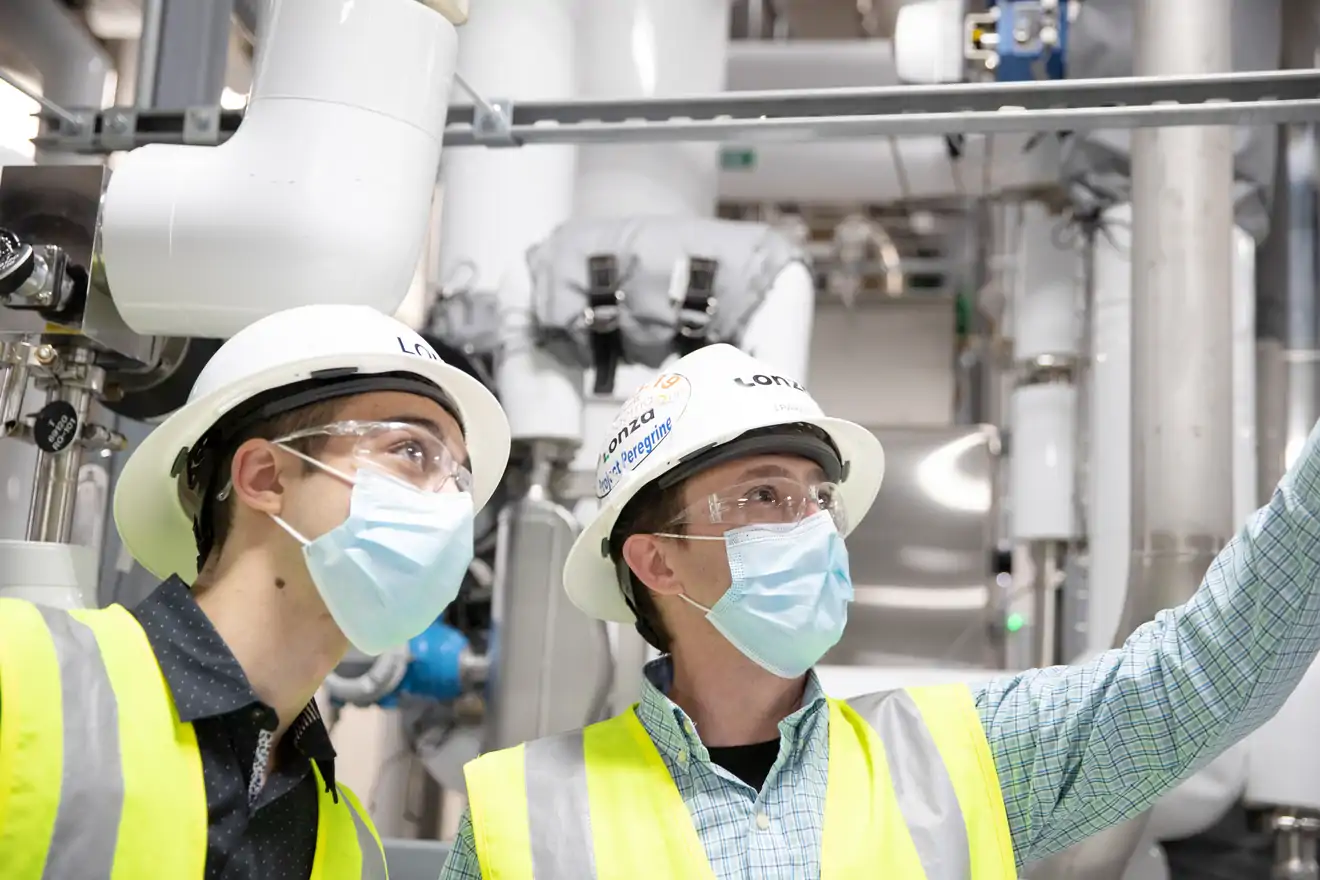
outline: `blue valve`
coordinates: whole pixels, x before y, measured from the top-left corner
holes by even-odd
[[[456,629],[438,621],[409,642],[410,661],[403,679],[396,691],[378,701],[379,706],[391,708],[397,705],[399,693],[444,701],[454,700],[463,693],[461,657],[469,647],[469,639]]]
[[[1058,0],[1053,11],[1040,1],[1022,2],[1018,0],[990,0],[990,5],[997,10],[996,29],[998,62],[995,68],[996,79],[1001,82],[1013,82],[1063,79],[1066,72],[1066,50],[1070,27],[1068,6],[1072,0]]]

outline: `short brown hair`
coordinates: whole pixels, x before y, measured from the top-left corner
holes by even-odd
[[[643,639],[664,654],[671,650],[671,638],[651,591],[636,575],[623,559],[623,543],[632,535],[666,531],[681,532],[683,526],[673,524],[685,508],[684,483],[662,487],[647,486],[625,506],[611,534],[609,544],[610,558],[614,562],[626,600],[636,616],[636,629]]]

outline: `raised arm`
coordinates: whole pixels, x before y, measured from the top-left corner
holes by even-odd
[[[996,762],[1019,864],[1051,854],[1147,809],[1157,798],[1266,721],[1283,705],[1320,648],[1320,425],[1270,501],[1218,555],[1193,599],[1136,630],[1123,646],[1081,666],[1044,669],[992,681],[977,690],[977,702]]]

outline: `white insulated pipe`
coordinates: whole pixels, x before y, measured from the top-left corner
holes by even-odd
[[[1080,536],[1076,492],[1076,468],[1078,392],[1072,381],[1033,381],[1025,378],[1012,393],[1010,403],[1012,433],[1010,534],[1015,541],[1070,541]],[[1081,357],[1082,255],[1060,231],[1063,219],[1050,213],[1041,202],[1023,203],[1014,235],[1014,253],[1006,255],[1011,282],[1009,303],[1014,360],[1028,377],[1042,368],[1072,369]]]
[[[578,31],[579,81],[582,97],[618,99],[702,95],[725,90],[730,7],[728,0],[585,0]],[[654,215],[710,216],[715,212],[719,162],[716,144],[585,145],[580,151],[576,211],[583,217]]]
[[[1019,542],[1044,541],[1069,541],[1079,537],[1075,484],[1078,395],[1075,385],[1061,381],[1020,386],[1013,391],[1010,404],[1012,431],[1010,485],[1012,539]]]
[[[1075,359],[1082,355],[1083,275],[1082,249],[1074,243],[1076,235],[1062,216],[1050,213],[1045,205],[1036,201],[1023,203],[1016,238],[1016,253],[1011,255],[1010,309],[1014,360],[1020,363],[1042,358]]]
[[[580,0],[583,7],[577,30],[578,83],[582,97],[616,99],[711,94],[725,89],[730,8],[729,0]],[[601,218],[654,215],[713,216],[718,196],[719,155],[717,144],[686,144],[587,145],[579,151],[575,209],[577,216]],[[607,398],[591,395],[593,376],[584,378],[583,443],[572,469],[594,474],[597,443],[606,436],[620,403],[637,388],[654,378],[656,371],[641,365],[623,364],[616,371],[614,393]],[[641,666],[654,653],[631,627],[610,626],[617,673],[611,703],[618,711],[640,698]],[[574,515],[589,515],[594,505],[585,500]],[[811,335],[808,322],[804,336]]]
[[[480,292],[498,292],[501,312],[502,361],[497,371],[499,396],[510,419],[512,435],[517,440],[551,439],[580,440],[582,432],[582,371],[563,365],[532,344],[531,285],[526,252],[573,215],[577,148],[570,145],[533,145],[510,150],[471,148],[446,152],[442,166],[442,204],[437,262],[431,280],[433,290],[452,281]],[[458,72],[486,100],[566,100],[575,96],[574,0],[485,0],[475,5],[459,36]]]
[[[708,94],[725,90],[730,6],[727,0],[580,0],[583,7],[577,30],[578,81],[582,97],[616,99]],[[617,217],[659,215],[702,217],[714,215],[718,196],[718,147],[713,144],[593,145],[580,147],[574,212],[581,217]],[[573,468],[595,472],[594,438],[606,436],[619,404],[637,388],[654,378],[654,369],[625,363],[617,370],[614,394],[607,398],[591,397],[587,378],[584,435],[587,440]]]
[[[414,0],[375,0],[369,3],[327,3],[322,0],[270,0],[262,26],[249,105],[240,129],[219,147],[151,145],[124,155],[109,186],[104,210],[103,251],[108,281],[125,322],[138,333],[226,337],[272,311],[312,303],[359,303],[393,314],[406,297],[426,236],[457,49],[457,32],[452,22]]]

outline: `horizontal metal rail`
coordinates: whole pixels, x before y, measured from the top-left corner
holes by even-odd
[[[525,144],[620,143],[695,141],[788,141],[903,136],[1069,131],[1192,125],[1267,125],[1320,120],[1320,69],[1177,77],[1145,77],[1037,82],[735,92],[691,97],[517,103],[496,98],[449,108],[444,137],[447,146],[517,147]],[[126,149],[150,143],[216,143],[230,136],[241,121],[241,112],[196,107],[189,111],[146,111],[112,108],[74,113],[78,122],[55,118],[35,143],[45,149],[95,153]],[[188,125],[198,119],[215,120],[211,125]]]

